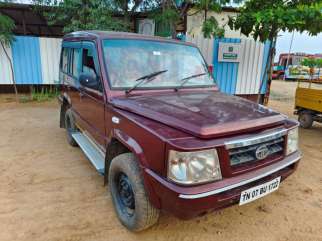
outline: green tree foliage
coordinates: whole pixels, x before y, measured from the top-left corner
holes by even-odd
[[[241,33],[247,36],[251,36],[256,40],[264,41],[269,40],[270,42],[270,51],[266,68],[268,79],[268,85],[271,81],[271,69],[273,62],[275,51],[275,45],[277,37],[279,31],[297,31],[301,32],[306,31],[311,35],[315,35],[322,31],[322,0],[287,0],[289,1],[281,0],[247,0],[241,8],[237,17],[230,18],[229,23],[230,28],[241,31]],[[264,83],[264,79],[262,79],[258,93],[259,93]]]
[[[320,59],[316,59],[316,67],[321,68],[322,68],[322,58],[318,58]]]
[[[319,77],[320,75],[320,68],[322,68],[322,58],[305,58],[301,61],[301,65],[306,66],[310,68],[310,76],[312,80],[313,78],[313,76],[315,72],[314,70],[315,68],[319,68],[318,71],[319,69],[318,74]]]
[[[202,31],[204,35],[205,38],[216,37],[223,37],[225,32],[223,28],[219,26],[217,21],[213,16],[209,17],[208,16],[208,12],[211,11],[216,13],[220,13],[222,10],[222,5],[224,5],[230,2],[230,1],[221,0],[217,1],[209,0],[197,0],[199,1],[194,1],[194,8],[197,9],[197,13],[198,12],[202,11],[204,14],[204,20],[202,24]]]
[[[145,0],[111,0],[110,3],[114,12],[117,12],[123,14],[124,16],[125,21],[130,21],[130,20],[137,12],[142,11],[147,11],[155,8],[159,6],[157,1]]]
[[[153,17],[158,27],[158,30],[157,35],[164,37],[172,36],[174,39],[176,36],[176,24],[180,19],[180,17],[177,11],[173,8],[170,8],[163,11],[158,11]]]
[[[208,19],[204,20],[202,27],[202,31],[205,38],[209,38],[214,37],[220,38],[224,37],[225,29],[219,26],[217,20],[216,21],[215,17],[212,16]]]
[[[9,62],[11,71],[14,89],[16,96],[16,100],[18,103],[18,93],[14,76],[13,67],[12,61],[6,49],[6,47],[9,47],[14,40],[13,30],[15,29],[15,25],[13,20],[9,17],[0,13],[0,44]]]
[[[310,68],[318,67],[317,66],[320,59],[310,58],[305,58],[301,61],[301,65],[306,66]]]
[[[129,29],[129,24],[122,19],[117,19],[112,17],[114,8],[110,1],[102,0],[66,0],[62,1],[54,0],[33,0],[36,5],[36,10],[40,12],[45,15],[49,24],[63,23],[65,26],[63,30],[65,32],[69,32],[81,30],[91,30],[95,29],[100,30],[121,31],[125,31]],[[50,11],[46,11],[47,6],[51,6],[53,7]]]
[[[174,39],[176,36],[176,23],[181,19],[181,15],[180,10],[177,6],[175,2],[172,0],[163,0],[159,1],[156,1],[156,6],[152,11],[150,15],[155,21],[158,27],[158,30],[157,35],[164,37],[172,36]]]
[[[205,38],[216,37],[224,37],[224,28],[218,24],[217,20],[212,16],[208,16],[210,12],[214,12],[219,13],[222,11],[222,7],[232,2],[235,3],[239,3],[243,0],[184,0],[180,1],[168,0],[159,0],[158,3],[159,8],[156,8],[156,13],[154,17],[158,25],[159,24],[167,25],[171,26],[172,36],[175,36],[175,26],[178,21],[183,19],[186,15],[194,15],[199,13],[203,13],[202,31]],[[187,11],[192,8],[190,12]],[[181,4],[177,4],[178,1]]]
[[[13,31],[15,27],[14,21],[10,18],[7,16],[0,13],[0,42],[6,46],[9,46],[12,41],[14,40]]]
[[[267,40],[274,40],[280,30],[287,31],[297,31],[301,32],[306,31],[311,35],[315,35],[322,31],[322,0],[291,0],[287,1],[283,0],[249,0],[240,8],[240,12],[236,18],[230,18],[229,25],[232,29],[238,29],[247,36],[253,36],[254,40],[259,40],[263,42]]]

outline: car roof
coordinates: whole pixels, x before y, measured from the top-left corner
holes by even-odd
[[[105,31],[91,30],[87,30],[89,31],[81,31],[73,32],[66,34],[63,38],[64,41],[71,41],[92,40],[113,39],[128,39],[158,41],[165,42],[169,42],[186,45],[197,47],[193,44],[188,42],[166,38],[153,36],[134,33],[127,32]]]

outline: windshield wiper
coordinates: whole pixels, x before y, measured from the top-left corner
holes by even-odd
[[[177,91],[185,85],[188,81],[188,80],[198,77],[203,76],[207,74],[206,72],[198,74],[197,74],[186,77],[180,80],[181,84],[175,88],[175,91]]]
[[[160,70],[162,71],[157,71],[147,75],[141,77],[135,80],[136,82],[139,81],[138,83],[133,86],[133,87],[128,90],[126,90],[127,95],[128,94],[135,89],[144,82],[149,82],[153,80],[156,76],[166,72],[169,70]]]

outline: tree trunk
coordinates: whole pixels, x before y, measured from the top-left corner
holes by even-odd
[[[171,36],[172,39],[176,39],[177,37],[176,29],[177,23],[175,22],[169,22],[169,26],[168,27],[170,28]],[[174,2],[167,0],[163,0],[161,3],[162,12],[164,13],[166,10],[171,8],[173,3],[174,4],[175,4]],[[176,7],[176,6],[177,5],[173,6]]]
[[[19,101],[17,88],[15,79],[14,74],[13,66],[11,58],[9,56],[9,54],[8,54],[4,45],[3,42],[0,41],[2,47],[7,58],[9,62],[11,71],[13,84],[15,93],[16,102],[18,103]]]
[[[180,16],[182,19],[186,14],[187,16],[188,6],[189,8],[189,3],[185,2],[184,1],[184,5],[181,9]]]
[[[270,62],[268,72],[267,86],[268,90],[267,88],[264,98],[264,103],[266,106],[268,103],[270,91],[270,88],[272,80],[272,76],[274,60],[275,56],[276,48],[275,50],[276,43],[276,39],[275,39],[272,47],[270,57],[271,55]],[[266,92],[267,93],[269,94],[266,96]],[[265,97],[267,97],[267,98],[265,100]]]
[[[172,34],[172,39],[176,39],[177,38],[176,27],[176,23],[172,23],[174,24],[171,24],[171,34],[172,32],[171,36]]]

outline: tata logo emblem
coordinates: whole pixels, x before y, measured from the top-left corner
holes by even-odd
[[[266,145],[262,145],[258,147],[255,152],[255,155],[258,160],[262,160],[266,158],[269,154],[269,150]]]

